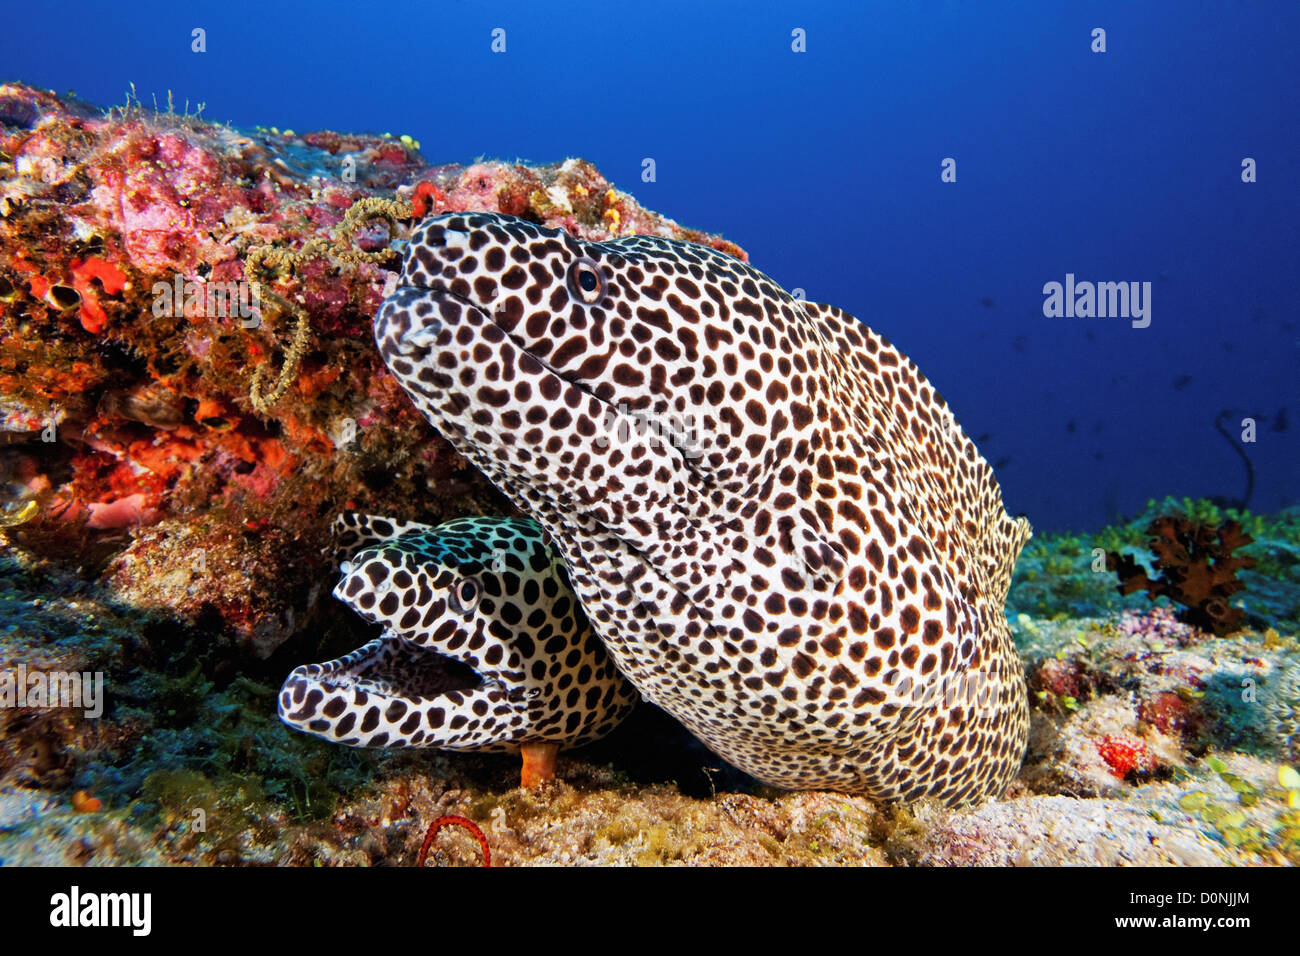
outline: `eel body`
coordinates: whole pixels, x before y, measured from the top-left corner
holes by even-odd
[[[916,366],[875,332],[837,308],[802,301],[737,259],[697,244],[642,235],[595,243],[497,213],[454,213],[425,220],[411,237],[399,285],[376,315],[375,338],[384,361],[434,427],[547,531],[569,568],[570,580],[612,660],[644,696],[672,714],[722,757],[765,782],[784,788],[831,788],[902,801],[931,796],[954,806],[1000,794],[1023,759],[1028,729],[1027,689],[1003,609],[1012,566],[1031,529],[1006,514],[993,472]]]

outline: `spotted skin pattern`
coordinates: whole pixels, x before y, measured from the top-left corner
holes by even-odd
[[[830,788],[904,801],[931,796],[956,807],[1000,794],[1024,757],[1028,725],[1027,689],[1002,608],[1013,564],[1031,529],[1005,513],[993,473],[919,369],[880,336],[838,308],[803,302],[740,261],[698,244],[641,236],[594,243],[498,213],[452,213],[424,221],[411,237],[398,287],[375,317],[375,340],[387,365],[436,429],[545,529],[566,561],[575,590],[615,663],[646,698],[668,711],[721,756],[765,782],[784,788]]]
[[[554,743],[564,747],[582,746],[607,734],[630,712],[637,698],[596,637],[566,579],[563,566],[535,521],[509,518],[460,518],[435,527],[373,516],[343,514],[332,528],[342,576],[333,593],[367,620],[384,626],[383,636],[334,661],[295,668],[279,693],[279,715],[287,725],[333,742],[360,747],[426,747],[457,751],[518,752],[521,744]]]

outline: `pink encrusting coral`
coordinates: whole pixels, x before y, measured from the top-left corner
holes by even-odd
[[[498,162],[429,166],[409,138],[324,132],[239,131],[200,120],[131,107],[102,114],[82,104],[19,84],[0,85],[0,299],[5,303],[0,352],[0,419],[6,436],[0,462],[12,498],[0,506],[26,519],[3,532],[40,555],[92,563],[131,601],[191,620],[218,615],[228,636],[264,655],[289,635],[318,591],[328,521],[343,506],[426,519],[483,509],[495,494],[426,424],[377,358],[369,328],[398,262],[387,251],[415,217],[452,210],[504,211],[597,240],[638,232],[702,241],[745,259],[734,243],[678,226],[613,188],[589,162],[573,159],[544,167]],[[392,200],[385,214],[343,226],[357,201]],[[208,569],[177,575],[135,573],[163,559]],[[287,364],[285,387],[258,404],[254,378],[273,383]],[[215,579],[212,568],[235,569],[240,588]],[[151,525],[172,534],[142,534]]]
[[[108,230],[120,235],[128,261],[138,270],[147,274],[160,274],[168,270],[191,272],[200,264],[234,257],[235,249],[226,247],[216,235],[229,211],[267,205],[268,199],[260,185],[246,190],[229,182],[217,157],[181,133],[161,133],[143,119],[122,125],[108,148],[89,169],[94,180],[88,203],[74,208],[71,218],[96,228]]]
[[[1196,628],[1180,621],[1169,607],[1154,607],[1145,611],[1126,611],[1122,613],[1117,624],[1118,631],[1125,636],[1130,636],[1184,645],[1198,639],[1200,634]]]

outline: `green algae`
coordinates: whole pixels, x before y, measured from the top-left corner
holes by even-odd
[[[1225,761],[1210,755],[1204,762],[1235,795],[1235,804],[1202,790],[1189,792],[1176,802],[1179,807],[1198,818],[1213,836],[1232,848],[1270,858],[1280,858],[1293,865],[1300,865],[1300,776],[1291,766],[1283,765],[1277,769],[1277,782],[1248,780],[1230,770]]]
[[[157,775],[151,767],[166,767],[179,775],[172,783],[194,782],[205,781],[221,790],[243,787],[249,778],[259,781],[259,799],[283,804],[295,820],[326,819],[334,810],[340,794],[366,785],[376,769],[373,756],[292,734],[275,716],[275,689],[241,676],[219,692],[193,669],[177,677],[153,674],[143,680],[160,688],[159,698],[176,704],[186,700],[186,694],[194,694],[183,707],[167,709],[165,719],[145,737],[137,754],[119,769],[127,790],[136,782],[149,800],[148,780]]]

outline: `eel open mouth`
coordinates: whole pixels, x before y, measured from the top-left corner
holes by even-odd
[[[280,692],[279,709],[281,718],[292,726],[324,736],[332,736],[345,714],[358,708],[379,705],[382,709],[394,701],[401,701],[415,710],[453,692],[465,693],[482,688],[485,679],[467,664],[391,634],[386,633],[345,656],[327,662],[300,666],[288,675]]]
[[[385,635],[342,658],[316,665],[308,665],[308,669],[317,671],[312,676],[323,685],[335,689],[359,686],[372,688],[377,692],[409,698],[434,697],[454,691],[471,691],[483,683],[483,677],[465,663],[431,649],[392,635]]]

